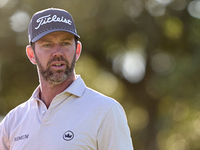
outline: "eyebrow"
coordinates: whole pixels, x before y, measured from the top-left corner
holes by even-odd
[[[74,38],[68,37],[64,37],[66,38],[62,38],[61,41],[72,40]]]
[[[64,35],[60,37],[60,41],[62,41],[62,42],[67,40],[71,40],[75,37],[73,36],[68,35]],[[52,42],[53,41],[53,37],[45,37],[45,36],[41,38],[40,41],[41,42]]]
[[[51,42],[51,40],[47,39],[41,39],[40,42]]]
[[[51,42],[52,41],[51,38],[41,38],[41,40],[39,41],[44,42]],[[61,41],[72,40],[74,38],[72,37],[65,37],[61,38]]]

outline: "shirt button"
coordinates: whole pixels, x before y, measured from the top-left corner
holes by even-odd
[[[41,113],[44,115],[46,113],[45,109],[44,111],[43,109]]]

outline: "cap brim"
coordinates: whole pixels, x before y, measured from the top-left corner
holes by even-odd
[[[68,32],[79,38],[81,37],[77,34],[69,30],[63,29],[53,29],[51,30],[45,31],[41,33],[31,40],[32,43],[33,41],[33,43],[37,41],[46,35],[53,32],[59,31],[63,31]]]

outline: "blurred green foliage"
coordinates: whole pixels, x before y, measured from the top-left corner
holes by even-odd
[[[105,94],[114,98],[122,104],[125,109],[130,127],[135,150],[200,150],[200,145],[199,141],[200,137],[200,94],[198,93],[200,80],[199,76],[200,72],[200,0],[103,0],[99,1],[95,0],[45,0],[41,1],[37,0],[0,0],[0,113],[3,117],[10,110],[28,99],[38,84],[38,80],[36,67],[31,64],[26,56],[25,48],[28,43],[27,28],[31,16],[37,11],[51,7],[56,7],[68,10],[74,18],[80,39],[83,45],[83,49],[82,54],[76,65],[76,72],[82,76],[88,86]]]

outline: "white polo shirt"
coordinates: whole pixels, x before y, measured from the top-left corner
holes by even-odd
[[[0,124],[0,150],[133,150],[132,142],[129,129],[124,111],[120,104],[116,101],[97,92],[87,87],[86,86],[80,76],[64,91],[55,97],[47,110],[45,105],[39,98],[40,87],[36,88],[29,100],[10,111]]]

